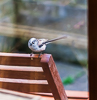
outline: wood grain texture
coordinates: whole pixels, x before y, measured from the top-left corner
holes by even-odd
[[[85,99],[83,100],[88,99],[89,99],[89,92],[85,91],[77,91],[65,90],[66,93],[68,98],[71,99],[71,98],[75,100],[76,99]],[[53,97],[52,93],[40,93],[34,92],[31,94],[34,94],[44,96],[48,96]]]
[[[0,86],[1,88],[13,90],[23,92],[29,93],[33,92],[52,93],[55,99],[56,100],[67,100],[67,97],[62,83],[56,67],[56,66],[52,57],[51,54],[44,54],[39,58],[38,59],[38,55],[33,55],[33,60],[31,60],[31,57],[27,54],[16,54],[4,53],[0,53],[1,56],[0,57],[1,74],[0,83],[3,83]],[[27,80],[28,77],[30,77],[30,79],[36,78],[38,77],[39,79],[39,75],[33,76],[33,71],[30,71],[27,68],[27,66],[29,66],[33,67],[33,66],[37,68],[42,67],[43,70],[42,70],[44,74],[41,78],[46,79],[44,80]],[[20,70],[20,72],[17,66],[21,67]],[[38,71],[42,71],[38,69],[37,73]],[[7,66],[4,67],[4,65],[7,65]],[[45,78],[42,77],[45,75]],[[7,70],[8,65],[9,66],[9,67]],[[13,66],[15,67],[17,68],[13,68]],[[23,68],[23,72],[22,70],[21,68]],[[26,71],[25,71],[26,69],[28,70]],[[47,81],[47,82],[44,81],[48,80]],[[30,69],[32,70],[31,67]],[[22,78],[24,79],[20,79],[21,78]],[[36,74],[36,71],[35,72]],[[5,74],[7,75],[4,75]],[[24,78],[23,77],[24,75]],[[14,79],[11,79],[12,78]]]
[[[41,66],[40,59],[35,58],[34,57],[32,61],[30,57],[18,57],[4,56],[0,56],[0,65],[5,65],[18,66],[34,66],[38,67],[36,66],[40,67]]]
[[[2,82],[2,86],[0,86],[0,88],[11,90],[16,91],[27,93],[34,92],[39,92],[46,93],[44,92],[48,93],[51,93],[51,90],[47,84],[24,84],[16,83]]]
[[[5,70],[9,71],[7,70],[14,71],[18,71],[31,72],[43,72],[43,71],[42,67],[38,67],[30,66],[21,66],[23,67],[17,66],[12,66],[0,65],[0,70]]]
[[[89,38],[88,36],[89,43],[89,47],[88,45],[89,48],[88,51],[89,49],[88,53],[89,51],[89,57],[88,61],[89,65],[89,97],[90,95],[89,100],[97,100],[97,11],[95,11],[97,8],[97,1],[89,0],[88,4],[89,2],[89,10],[87,11],[89,11],[88,15],[89,19],[89,25],[88,29],[89,35],[88,34]]]
[[[3,82],[7,83],[5,82],[14,83],[27,84],[43,84],[46,85],[44,84],[48,85],[48,84],[47,80],[34,80],[22,79],[18,79],[6,78],[0,78],[0,82]]]
[[[9,70],[6,68],[5,70],[0,68],[0,78],[7,78],[20,79],[24,79],[37,80],[46,80],[46,78],[44,72],[33,71],[29,70],[31,71],[23,71],[20,70],[19,72],[19,68],[16,70],[11,70],[13,69]],[[25,68],[24,66],[23,70],[25,69]],[[28,68],[26,68],[26,69],[27,69]]]
[[[51,55],[43,55],[41,60],[43,69],[46,76],[48,82],[52,91],[53,95],[55,99],[56,100],[67,100],[67,97],[62,83],[58,72],[55,64],[53,59]]]
[[[27,98],[32,98],[38,96],[40,96],[46,100],[54,100],[54,98],[52,97],[46,96],[36,95],[38,94],[34,95],[36,94],[32,95],[34,94],[28,94],[19,92],[13,91],[2,89],[0,89],[0,93],[7,94],[14,96],[14,95],[17,96]],[[67,95],[69,95],[70,96],[71,94],[71,97],[73,96],[72,95],[74,95],[76,96],[74,97],[75,98],[68,98],[68,100],[90,100],[88,99],[83,99],[83,96],[87,95],[88,93],[89,92],[84,92],[80,91],[66,91]],[[77,96],[79,95],[79,92],[80,92],[80,98],[81,99],[77,99],[76,97]],[[2,98],[2,95],[1,96]],[[77,93],[78,93],[78,94],[77,94]],[[87,94],[86,94],[86,93],[87,93]]]
[[[30,59],[30,54],[26,54],[18,53],[10,53],[0,52],[0,56],[4,56],[7,57],[5,56],[10,57],[29,57]],[[38,58],[38,54],[33,54],[33,58]]]
[[[89,97],[89,92],[83,91],[76,91],[66,90],[66,93],[68,98],[77,99],[88,99]]]

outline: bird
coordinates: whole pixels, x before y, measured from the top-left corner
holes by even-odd
[[[33,38],[29,39],[28,43],[28,47],[33,51],[31,52],[38,52],[39,54],[39,58],[43,50],[44,51],[46,49],[46,45],[55,41],[65,38],[67,38],[67,35],[63,35],[63,36],[49,40],[47,39],[39,39]],[[31,57],[33,53],[31,53],[30,55]]]

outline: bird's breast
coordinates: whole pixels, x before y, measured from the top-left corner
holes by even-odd
[[[32,51],[36,52],[40,52],[45,50],[46,49],[46,45],[44,44],[41,48],[37,45],[38,46],[34,45],[31,45],[33,46],[29,47]]]

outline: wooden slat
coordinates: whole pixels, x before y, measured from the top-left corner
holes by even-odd
[[[89,93],[85,91],[74,91],[66,90],[67,97],[70,98],[74,99],[78,99],[82,98],[83,99],[88,99],[89,97]]]
[[[66,93],[68,98],[71,99],[75,100],[75,99],[79,100],[77,99],[82,99],[87,100],[89,97],[89,92],[83,91],[77,91],[65,90]],[[40,93],[34,92],[31,94],[35,94],[43,96],[51,96],[52,97],[53,96],[52,93]]]
[[[31,92],[31,94],[37,95],[46,96],[53,97],[53,94],[51,93],[41,93],[35,92]]]
[[[43,71],[42,67],[40,67],[28,66],[29,67],[25,66],[20,67],[18,66],[10,66],[4,65],[0,65],[0,70],[5,70],[18,71],[23,71],[36,72],[43,72]]]
[[[48,96],[32,95],[33,94],[21,93],[22,92],[12,91],[12,90],[5,90],[5,89],[0,89],[0,92],[1,94],[5,94],[6,97],[6,94],[8,94],[13,97],[13,96],[18,96],[18,98],[16,99],[17,100],[18,98],[23,97],[23,98],[20,99],[25,100],[25,97],[26,99],[28,98],[32,100],[33,99],[34,100],[34,97],[41,97],[41,98],[39,98],[39,100],[54,100],[54,98],[53,97],[48,97]],[[0,97],[2,97],[2,95],[0,95]],[[2,99],[0,98],[0,100]],[[4,95],[3,95],[4,96]],[[36,100],[36,99],[35,100]]]
[[[0,77],[3,78],[4,77],[5,78],[9,78],[22,79],[26,79],[39,80],[46,80],[46,78],[43,72],[31,72],[17,71],[4,70],[0,70]],[[2,74],[3,74],[3,75],[2,76]]]
[[[27,98],[32,98],[36,96],[34,95],[33,95],[25,93],[14,91],[5,89],[1,89],[0,87],[0,93],[7,94],[14,96],[14,95],[17,96]]]
[[[46,78],[43,71],[42,67],[26,67],[12,66],[8,66],[0,65],[0,77],[3,78],[8,78],[21,79],[26,79],[39,80],[46,80]]]
[[[41,58],[34,58],[32,61],[30,57],[14,57],[8,56],[10,57],[6,56],[0,56],[0,65],[6,65],[19,66],[36,66],[40,67],[41,66],[40,59]]]
[[[40,58],[38,58],[39,54],[33,54],[30,58],[30,54],[26,54],[12,53],[4,53],[0,52],[0,65],[4,65],[17,66],[28,66],[41,67],[42,65],[41,66],[41,61],[40,61],[43,55],[40,56]],[[33,57],[33,60],[30,59]],[[49,53],[48,55],[50,55]]]
[[[40,96],[40,95],[32,95],[32,94],[21,93],[22,92],[10,91],[10,90],[0,89],[0,93],[5,93],[6,94],[7,93],[7,94],[11,94],[11,95],[17,95],[17,96],[25,97],[26,98],[27,97],[27,98],[32,98],[36,96]],[[83,95],[85,95],[86,93],[84,94],[84,92],[81,91],[66,91],[67,95],[71,94],[72,92],[75,95],[75,98],[72,98],[72,99],[71,98],[68,98],[68,100],[89,100],[89,99],[83,99],[82,97],[83,97]],[[42,98],[44,98],[45,100],[54,100],[54,98],[53,97],[49,97],[49,96],[41,96]],[[76,97],[77,96],[77,92],[80,92],[80,95],[82,94],[82,97],[80,99],[78,99]],[[88,93],[88,92],[87,92]]]
[[[26,54],[18,53],[10,53],[0,52],[0,56],[4,56],[7,57],[5,56],[14,57],[30,57],[30,54]],[[38,58],[38,55],[37,54],[33,54],[33,58]]]
[[[35,92],[40,92],[51,93],[51,91],[48,85],[46,84],[26,84],[14,83],[10,83],[8,82],[4,83],[6,82],[2,82],[2,86],[0,86],[0,88],[11,90],[22,92],[26,93]]]
[[[5,78],[0,78],[0,82],[5,82],[14,83],[18,83],[23,84],[21,83],[26,84],[47,84],[49,83],[45,80],[33,80],[21,79],[17,79]]]

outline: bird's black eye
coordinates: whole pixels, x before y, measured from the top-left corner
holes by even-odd
[[[34,44],[34,42],[31,43]]]

